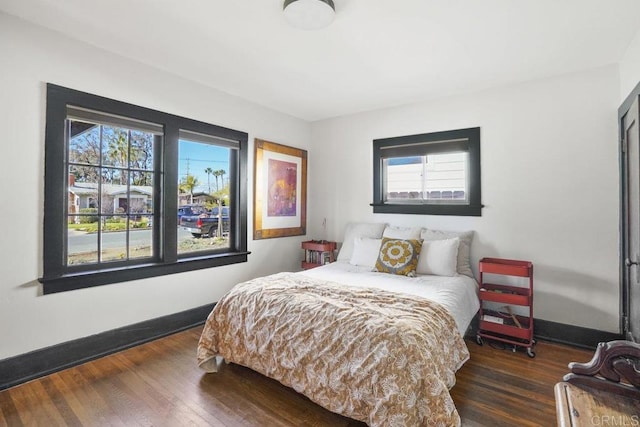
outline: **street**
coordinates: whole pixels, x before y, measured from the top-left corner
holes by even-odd
[[[88,233],[73,231],[70,230],[68,240],[69,253],[79,253],[97,251],[97,233]],[[102,234],[102,249],[109,249],[124,248],[126,245],[126,232],[109,232]],[[151,246],[151,230],[147,229],[132,229],[130,232],[130,247]],[[191,234],[178,226],[178,242],[192,238]]]

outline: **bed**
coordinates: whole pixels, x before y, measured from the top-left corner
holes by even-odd
[[[248,367],[297,391],[329,410],[374,426],[460,426],[460,419],[449,392],[455,383],[455,372],[468,360],[469,354],[463,339],[464,333],[478,309],[477,282],[472,278],[456,272],[451,276],[425,275],[419,274],[415,277],[371,271],[370,261],[353,263],[354,255],[363,254],[357,246],[339,254],[337,262],[303,272],[279,273],[238,284],[218,302],[206,321],[198,347],[198,364],[206,372],[216,372],[221,359]]]

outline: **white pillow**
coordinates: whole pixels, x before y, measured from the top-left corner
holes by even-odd
[[[346,227],[342,246],[338,254],[337,261],[345,261],[349,262],[353,253],[354,241],[355,237],[381,238],[386,225],[385,223],[349,223]]]
[[[470,259],[470,249],[473,236],[473,231],[458,232],[456,231],[443,231],[439,230],[423,229],[420,237],[425,241],[443,240],[458,237],[460,240],[458,251],[457,272],[464,275],[474,278],[473,272],[471,268]]]
[[[420,240],[420,237],[422,229],[421,227],[405,227],[387,226],[384,230],[382,237],[397,239],[410,240]]]
[[[377,239],[362,237],[356,237],[354,240],[354,246],[353,253],[349,262],[353,265],[360,266],[364,266],[372,268],[374,267],[377,261],[380,250],[382,239]]]
[[[457,272],[457,264],[460,239],[456,237],[457,238],[442,240],[424,241],[422,247],[418,260],[416,271],[417,274],[426,274],[442,276],[454,276]]]

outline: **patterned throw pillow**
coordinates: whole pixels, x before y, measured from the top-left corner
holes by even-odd
[[[422,244],[422,240],[407,240],[387,238],[383,238],[380,248],[380,252],[375,267],[375,271],[407,276],[414,277]]]

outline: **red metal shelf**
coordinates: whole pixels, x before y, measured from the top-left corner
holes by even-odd
[[[524,261],[496,258],[484,258],[480,260],[480,273],[487,273],[525,277],[529,277],[533,275],[533,264],[528,261]]]
[[[531,357],[536,356],[532,349],[534,344],[533,333],[533,264],[528,261],[494,258],[484,258],[479,261],[480,283],[479,300],[480,298],[479,326],[477,337],[477,342],[482,345],[482,338],[487,338],[509,343],[514,345],[527,347],[527,354]],[[524,277],[528,278],[528,286],[514,286],[488,283],[484,283],[484,274]],[[484,302],[490,302],[504,304],[506,309],[509,313],[499,312],[488,310],[484,307]],[[509,305],[529,307],[529,316],[515,315],[511,313]],[[502,319],[503,323],[485,320],[485,314]]]
[[[480,323],[480,330],[487,332],[491,332],[525,340],[529,340],[531,330],[529,318],[521,316],[516,316],[521,324],[520,328],[516,326],[497,323],[481,320]]]
[[[483,301],[487,301],[502,302],[506,304],[525,306],[531,305],[532,301],[531,289],[519,287],[503,285],[498,285],[485,283],[480,290],[480,299]]]

